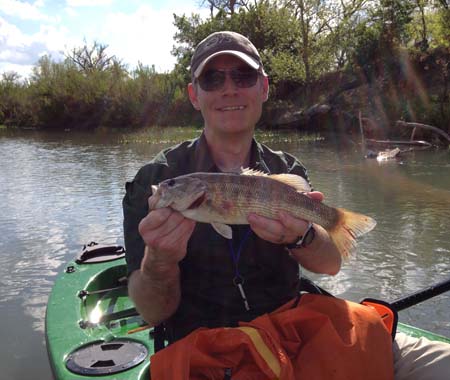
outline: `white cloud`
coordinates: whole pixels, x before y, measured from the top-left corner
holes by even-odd
[[[156,11],[148,6],[144,5],[131,14],[118,13],[114,13],[107,15],[102,27],[100,40],[109,44],[110,49],[117,57],[134,66],[139,61],[149,65],[154,64],[157,70],[162,71],[167,71],[172,69],[176,59],[170,53],[174,43],[173,36],[176,30],[173,24],[173,12],[166,10],[160,10]]]
[[[66,0],[65,8],[59,8],[64,12],[59,12],[49,9],[48,15],[41,14],[38,9],[45,9],[44,0],[39,0],[31,4],[13,0],[0,0],[0,73],[4,71],[13,70],[22,75],[32,67],[44,53],[50,55],[53,60],[59,60],[63,58],[62,51],[70,51],[75,47],[83,46],[85,42],[90,44],[96,41],[109,46],[108,53],[115,56],[132,69],[140,62],[146,65],[155,65],[156,70],[160,72],[172,70],[176,61],[170,53],[174,44],[173,37],[177,30],[173,24],[173,13],[179,14],[197,12],[190,3],[186,3],[183,7],[173,7],[157,10],[146,4],[129,13],[110,10],[114,7],[107,8],[110,13],[98,11],[93,13],[89,10],[85,17],[82,5],[86,4],[103,5],[109,4],[112,0]],[[7,7],[9,14],[18,15],[22,12],[34,13],[36,18],[40,16],[39,30],[33,29],[37,26],[35,20],[30,19],[19,22],[12,21],[9,17],[3,15]],[[25,30],[27,23],[32,27]],[[209,11],[205,9],[205,14]]]
[[[74,17],[78,16],[78,12],[74,9],[69,7],[64,8],[65,12],[69,15],[67,16]]]
[[[14,72],[20,75],[20,77],[24,78],[28,78],[32,72],[33,66],[33,65],[14,64],[14,63],[3,62],[2,63],[0,59],[0,74],[3,73]],[[1,79],[1,74],[0,77]]]
[[[39,31],[33,34],[26,35],[16,26],[8,22],[0,17],[0,71],[8,71],[13,70],[22,75],[31,72],[31,67],[45,54],[50,55],[55,59],[62,58],[61,50],[65,49],[67,30],[63,27],[57,28],[51,25],[41,25]]]
[[[70,7],[90,7],[101,6],[110,5],[112,2],[112,0],[67,0],[67,5]]]
[[[37,1],[32,4],[25,2],[14,0],[0,0],[0,8],[2,13],[9,16],[17,17],[24,20],[48,20],[49,22],[50,18],[39,10],[43,5],[43,1]]]
[[[177,30],[173,23],[173,13],[180,14],[186,13],[189,14],[193,12],[192,6],[185,10],[181,9],[174,10],[164,9],[156,10],[147,5],[142,5],[133,13],[127,14],[119,12],[107,14],[101,26],[100,36],[99,40],[109,45],[109,51],[114,54],[120,59],[134,67],[139,62],[148,65],[155,65],[156,70],[160,72],[169,71],[173,69],[176,59],[171,53],[174,43],[173,37]]]

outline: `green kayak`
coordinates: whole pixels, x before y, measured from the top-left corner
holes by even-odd
[[[120,380],[149,379],[149,358],[154,352],[153,329],[146,325],[136,312],[127,292],[126,267],[123,247],[102,246],[91,242],[74,261],[70,262],[56,280],[49,299],[46,315],[46,337],[48,354],[55,379],[62,380],[68,379],[72,380],[92,378],[113,379]],[[398,330],[413,336],[443,341],[450,343],[450,339],[406,324],[398,323]]]

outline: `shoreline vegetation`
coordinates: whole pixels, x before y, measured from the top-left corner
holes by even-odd
[[[174,15],[174,24],[178,30],[174,37],[173,53],[178,61],[171,72],[157,73],[154,66],[146,66],[139,62],[136,68],[130,69],[119,58],[109,54],[107,45],[97,42],[65,52],[65,61],[57,62],[44,55],[34,66],[32,75],[25,79],[14,72],[2,73],[0,80],[0,130],[15,128],[43,130],[92,130],[100,128],[110,128],[129,131],[154,126],[202,126],[201,116],[190,105],[185,88],[190,80],[188,66],[194,47],[211,32],[225,29],[237,31],[249,37],[260,51],[271,85],[271,91],[258,129],[295,129],[313,134],[321,132],[359,133],[359,113],[372,122],[365,132],[367,137],[378,138],[406,137],[410,132],[398,127],[397,120],[432,125],[450,134],[450,8],[446,0],[356,0],[349,2],[304,0],[286,1],[240,1],[208,0],[203,4],[211,9],[210,17],[202,20],[199,15]]]

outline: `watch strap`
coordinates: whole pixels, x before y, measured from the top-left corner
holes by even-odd
[[[284,245],[289,249],[296,249],[306,247],[311,244],[315,236],[315,230],[312,223],[309,223],[309,224],[303,235],[299,237],[297,241],[293,243]]]

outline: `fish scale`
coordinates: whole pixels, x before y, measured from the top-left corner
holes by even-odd
[[[214,213],[216,208],[220,208],[222,201],[228,201],[234,205],[228,213],[224,210],[218,214],[226,218],[228,224],[246,224],[247,217],[249,213],[255,213],[270,218],[277,218],[279,211],[289,212],[294,216],[303,218],[322,225],[325,227],[332,227],[336,222],[338,213],[334,209],[312,199],[300,193],[292,187],[279,182],[271,180],[270,177],[258,177],[235,175],[231,175],[226,178],[226,181],[222,181],[220,177],[215,177],[216,181],[210,181],[210,174],[198,175],[198,178],[208,183],[208,192],[214,200],[214,207],[210,210]],[[238,198],[232,195],[238,193]]]

